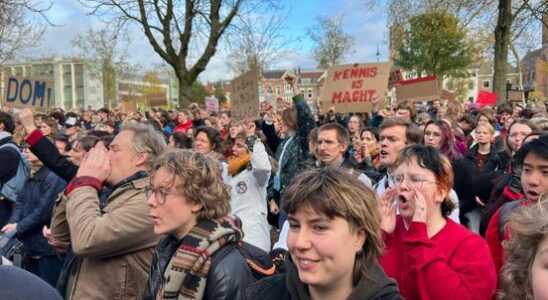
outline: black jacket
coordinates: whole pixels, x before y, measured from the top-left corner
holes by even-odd
[[[476,191],[481,188],[489,188],[477,186],[480,181],[476,181],[483,174],[494,173],[502,168],[502,163],[495,148],[492,147],[488,157],[482,169],[479,170],[476,163],[476,158],[478,154],[479,145],[477,144],[470,148],[459,164],[461,169],[455,172],[454,183],[455,190],[459,198],[460,210],[461,216],[474,209],[477,205],[475,199]]]
[[[19,162],[19,153],[10,147],[4,147],[0,149],[0,187],[4,183],[8,181],[14,176],[16,175]],[[4,138],[0,140],[0,146],[1,146],[7,143],[11,143],[15,145],[12,140],[11,136]]]
[[[298,272],[291,260],[289,254],[285,261],[288,273],[265,278],[253,284],[246,289],[243,299],[250,300],[310,300],[307,286],[299,280]],[[363,277],[354,288],[347,300],[375,300],[379,299],[386,300],[396,300],[403,299],[399,293],[399,290],[395,281],[387,277],[382,269],[378,264],[373,264],[368,271],[369,277]]]
[[[65,157],[61,155],[53,143],[50,142],[47,138],[42,136],[42,138],[40,139],[29,148],[35,156],[36,155],[45,166],[57,175],[67,182],[71,181],[73,177],[75,177],[79,167],[74,164]]]
[[[204,297],[203,300],[218,300],[241,299],[244,290],[255,280],[244,258],[236,247],[226,247],[226,251],[222,248],[215,252],[212,257],[212,262],[208,274]],[[181,241],[176,239],[171,236],[165,236],[158,244],[154,254],[149,273],[149,277],[143,298],[145,300],[151,300],[156,299],[156,295],[160,287],[163,280],[164,272],[175,251],[179,248]]]

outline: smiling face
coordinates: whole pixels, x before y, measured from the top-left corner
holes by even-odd
[[[521,176],[521,183],[527,199],[531,201],[537,201],[542,194],[548,194],[548,161],[542,157],[534,153],[528,153],[525,158],[522,169]]]
[[[287,242],[289,251],[298,271],[300,281],[314,289],[338,289],[344,287],[352,287],[352,277],[356,254],[363,246],[366,237],[363,230],[353,230],[348,221],[340,217],[330,218],[318,213],[310,208],[302,208],[289,215],[288,219],[290,228],[288,233]]]
[[[379,135],[380,151],[380,161],[382,165],[387,167],[392,166],[395,162],[399,152],[402,149],[406,146],[406,128],[403,126],[391,126],[393,127],[386,128],[382,130]]]

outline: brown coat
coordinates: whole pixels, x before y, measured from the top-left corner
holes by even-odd
[[[141,299],[143,294],[154,249],[160,237],[154,234],[152,220],[148,217],[149,209],[143,189],[150,184],[150,178],[146,177],[132,182],[117,188],[108,198],[102,214],[100,210],[97,191],[92,187],[86,186],[75,189],[68,197],[63,196],[56,206],[52,223],[52,237],[64,240],[69,236],[75,254],[80,257],[80,265],[71,290],[66,293],[67,299]]]

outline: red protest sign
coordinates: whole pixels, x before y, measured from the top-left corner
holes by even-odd
[[[372,100],[378,98],[380,103],[383,103],[386,97],[385,92],[388,84],[388,80],[390,72],[390,63],[367,63],[365,64],[359,64],[335,66],[328,69],[324,88],[321,97],[321,105],[323,110],[327,111],[329,107],[334,106],[337,112],[364,112],[371,111],[372,107]]]
[[[487,105],[494,107],[496,103],[498,97],[496,93],[485,91],[479,91],[478,94],[476,101],[479,104],[480,108],[484,108]]]

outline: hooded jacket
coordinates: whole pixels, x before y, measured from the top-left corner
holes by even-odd
[[[300,281],[297,269],[293,263],[290,256],[288,255],[285,262],[288,273],[265,278],[249,286],[246,291],[243,299],[250,300],[258,299],[265,300],[307,300],[311,299],[309,294],[307,285]],[[368,277],[362,277],[346,300],[375,300],[379,299],[386,300],[404,299],[400,295],[397,285],[394,280],[387,277],[381,267],[376,263],[369,267]]]

